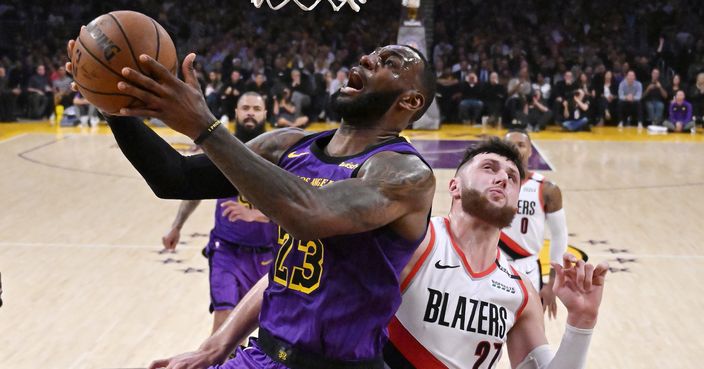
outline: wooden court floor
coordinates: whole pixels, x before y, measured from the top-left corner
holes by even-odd
[[[55,369],[144,367],[153,359],[195,349],[210,332],[207,262],[200,254],[212,224],[213,200],[202,203],[182,231],[182,243],[176,254],[159,254],[161,238],[172,222],[179,202],[157,199],[119,151],[106,129],[60,129],[44,123],[0,125],[0,263],[4,304],[0,309],[0,369],[50,368]],[[704,218],[704,134],[651,136],[634,129],[607,128],[575,135],[550,132],[536,134],[533,141],[555,170],[544,173],[562,187],[572,246],[585,251],[593,262],[608,260],[612,266],[599,321],[591,345],[588,368],[699,368],[704,345],[701,311],[704,306],[704,249],[702,245]],[[439,132],[407,132],[410,139],[469,139],[502,132],[454,125]],[[447,183],[453,171],[439,168],[434,213],[440,216],[448,211]],[[564,327],[565,311],[560,309],[557,321],[547,322],[547,336],[556,350]],[[186,145],[188,140],[165,129],[158,129],[169,141]],[[508,367],[505,353],[500,368]]]

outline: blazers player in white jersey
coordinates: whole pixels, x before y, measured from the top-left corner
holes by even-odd
[[[543,303],[543,309],[547,311],[548,316],[556,316],[557,306],[552,287],[554,282],[555,276],[554,270],[550,270],[548,283],[543,286],[539,254],[543,246],[546,223],[550,231],[550,263],[560,263],[564,254],[567,250],[568,235],[565,214],[562,204],[562,195],[559,187],[540,174],[528,171],[528,161],[532,153],[532,147],[530,138],[526,132],[521,130],[512,130],[506,134],[505,139],[515,144],[521,155],[521,164],[526,176],[521,187],[517,208],[517,215],[512,221],[510,226],[502,229],[499,246],[516,269],[528,276],[533,285],[538,291]]]
[[[523,171],[520,165],[519,153],[511,143],[496,138],[468,150],[449,186],[453,204],[447,218],[437,217],[432,219],[425,239],[401,274],[402,303],[389,326],[389,342],[384,351],[386,366],[391,369],[494,368],[506,346],[512,369],[584,369],[589,344],[601,301],[605,276],[608,270],[607,263],[594,266],[566,253],[560,263],[553,263],[556,273],[554,290],[568,310],[567,327],[558,351],[554,353],[548,348],[539,296],[527,277],[512,267],[497,246],[501,229],[510,223],[515,214]]]

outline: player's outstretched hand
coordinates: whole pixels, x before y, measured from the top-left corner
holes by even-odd
[[[146,106],[135,108],[124,108],[119,111],[121,115],[148,117],[153,117],[161,120],[173,129],[195,139],[208,127],[212,125],[215,119],[208,107],[199,85],[194,67],[195,54],[191,53],[185,57],[182,66],[184,81],[179,79],[171,73],[161,64],[146,54],[139,55],[139,64],[145,74],[134,69],[125,67],[121,72],[125,80],[118,83],[118,89],[123,93],[142,101]]]
[[[148,369],[157,369],[161,368],[170,369],[205,369],[220,362],[216,359],[214,359],[212,354],[202,350],[198,350],[193,352],[189,352],[166,359],[154,360],[148,367]]]
[[[574,327],[587,329],[595,327],[598,310],[602,299],[605,277],[608,271],[608,265],[605,261],[596,266],[577,259],[574,255],[567,253],[563,257],[563,265],[552,263],[556,276],[553,288],[555,293],[565,306],[568,312],[567,322]]]

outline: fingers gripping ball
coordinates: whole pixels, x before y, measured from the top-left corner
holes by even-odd
[[[137,107],[142,105],[141,101],[120,92],[117,88],[117,83],[123,79],[121,72],[122,68],[127,67],[142,71],[138,62],[139,55],[146,54],[158,61],[175,75],[177,71],[177,58],[175,46],[165,29],[149,16],[133,11],[115,11],[99,16],[81,29],[71,56],[74,80],[81,94],[90,102],[101,110],[108,113],[117,113],[122,107]]]

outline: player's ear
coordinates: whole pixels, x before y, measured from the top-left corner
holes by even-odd
[[[457,177],[453,177],[449,182],[449,191],[452,197],[455,198],[459,198],[461,193],[461,191],[459,181]]]
[[[415,112],[423,107],[425,103],[425,97],[421,93],[416,90],[412,90],[402,94],[401,98],[399,103],[401,107],[407,110]]]

